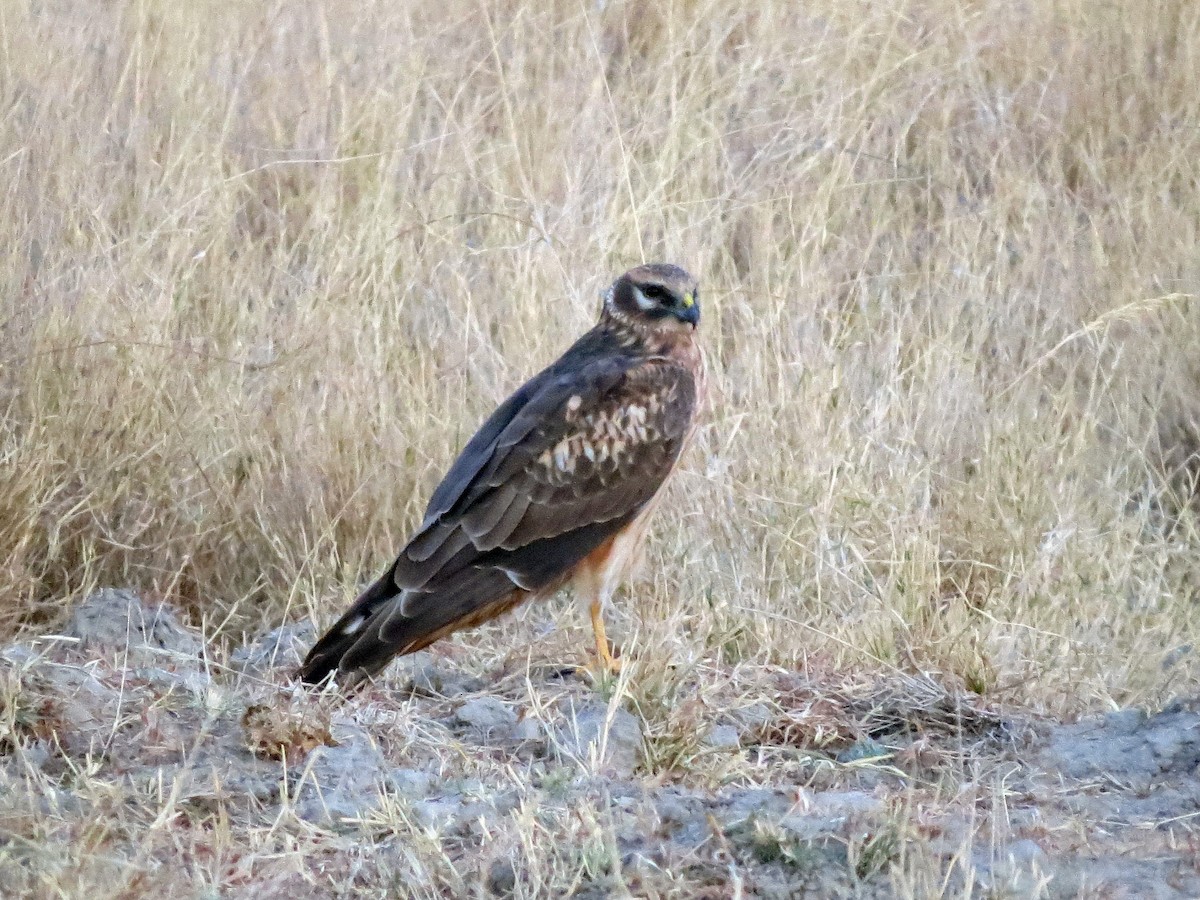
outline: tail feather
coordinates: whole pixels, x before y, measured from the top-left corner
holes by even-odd
[[[346,613],[323,635],[311,649],[298,670],[299,677],[307,684],[321,684],[340,669],[347,653],[367,637],[366,632],[377,612],[387,603],[401,594],[389,572],[365,589]],[[375,670],[382,667],[394,656],[394,649],[377,640],[377,653],[368,655],[381,657]],[[362,672],[359,676],[370,674],[372,670]]]
[[[411,581],[401,567],[408,561],[405,554],[378,580],[367,588],[349,609],[312,648],[299,670],[301,680],[316,685],[335,675],[342,688],[350,688],[381,671],[395,656],[414,652],[456,630],[485,623],[525,599],[561,582],[562,576],[637,515],[637,510],[625,516],[583,526],[552,538],[533,541],[511,550],[502,548],[481,555],[470,542],[441,562],[438,574],[432,581],[426,576]],[[399,608],[399,598],[404,597],[404,609]]]
[[[502,569],[469,567],[458,572],[432,593],[422,594],[416,610],[399,615],[394,603],[405,592],[396,585],[395,578],[389,573],[366,589],[349,610],[314,645],[299,670],[301,680],[318,685],[334,674],[343,688],[349,688],[382,670],[394,657],[419,650],[452,631],[484,622],[510,607],[529,592],[519,589]]]

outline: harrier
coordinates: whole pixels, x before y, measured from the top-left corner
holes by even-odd
[[[697,281],[675,265],[651,264],[634,268],[617,279],[606,293],[599,321],[557,360],[514,393],[480,427],[434,492],[420,527],[393,563],[312,648],[298,673],[305,682],[320,683],[333,674],[347,688],[381,671],[394,657],[420,650],[450,633],[486,622],[530,599],[547,597],[568,583],[588,603],[599,661],[611,670],[618,668],[606,639],[602,611],[628,567],[663,488],[693,432],[704,386],[703,358],[694,336],[700,317]]]

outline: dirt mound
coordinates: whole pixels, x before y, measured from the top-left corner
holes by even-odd
[[[822,679],[780,671],[757,673],[770,688],[758,708],[728,708],[697,720],[689,765],[667,764],[661,736],[615,684],[597,686],[552,670],[480,680],[443,655],[419,654],[398,664],[387,682],[351,700],[301,691],[288,676],[312,634],[307,625],[279,628],[220,663],[204,655],[201,637],[164,609],[149,609],[126,591],[102,591],[77,610],[67,633],[0,650],[0,881],[34,897],[67,879],[96,895],[192,892],[207,880],[227,894],[318,896],[333,890],[374,894],[401,880],[417,895],[575,896],[848,897],[988,892],[1016,896],[1199,896],[1196,825],[1200,818],[1200,707],[1182,702],[1154,714],[1128,710],[1073,724],[1034,721],[917,677]]]

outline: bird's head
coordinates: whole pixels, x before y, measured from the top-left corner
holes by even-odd
[[[614,315],[653,329],[695,329],[700,319],[699,289],[696,279],[685,270],[675,265],[655,263],[633,268],[618,278],[607,293],[605,299],[606,310]]]

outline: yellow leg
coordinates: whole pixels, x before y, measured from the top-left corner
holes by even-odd
[[[598,596],[590,603],[590,613],[594,634],[597,655],[602,666],[610,673],[617,674],[621,668],[621,662],[611,655],[602,614],[602,602]]]

